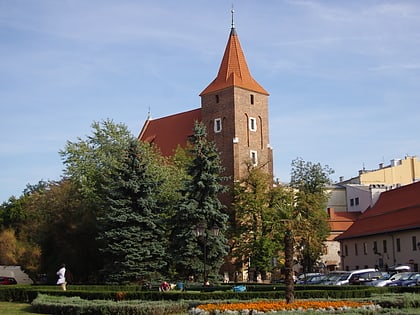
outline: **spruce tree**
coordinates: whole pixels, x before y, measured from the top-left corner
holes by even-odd
[[[161,218],[157,204],[156,195],[161,183],[155,175],[151,158],[152,153],[147,146],[134,139],[130,143],[123,163],[113,171],[104,185],[104,189],[107,193],[105,213],[99,218],[99,235],[98,239],[101,243],[100,249],[104,257],[105,263],[102,272],[104,283],[127,283],[149,281],[151,275],[160,272],[165,265],[164,232],[161,223]]]
[[[218,195],[226,191],[226,187],[221,184],[225,180],[222,176],[223,169],[215,143],[208,141],[205,126],[201,123],[196,123],[194,127],[194,133],[190,140],[191,144],[189,151],[192,159],[187,168],[187,178],[182,193],[182,198],[176,209],[172,222],[173,229],[171,234],[173,264],[180,278],[186,278],[193,275],[196,280],[204,275],[204,268],[206,268],[206,275],[211,275],[216,273],[220,267],[227,252],[227,240],[224,233],[227,229],[228,217]],[[192,230],[200,225],[206,230],[206,236],[200,238],[195,236]],[[217,236],[210,233],[212,227],[216,227],[220,230]]]

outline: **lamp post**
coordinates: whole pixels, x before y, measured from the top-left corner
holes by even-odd
[[[214,236],[218,236],[220,231],[219,227],[215,225],[209,229],[208,230],[204,224],[199,224],[192,228],[192,230],[193,234],[199,239],[201,239],[203,243],[203,284],[207,286],[207,274],[206,270],[207,264],[207,251],[208,237],[209,235]]]

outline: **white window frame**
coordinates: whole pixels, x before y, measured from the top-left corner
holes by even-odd
[[[252,117],[250,117],[249,120],[249,129],[252,131],[257,131],[257,122],[256,118]]]
[[[250,159],[253,165],[256,166],[258,163],[258,155],[257,151],[253,150],[251,150],[250,153]]]
[[[216,118],[214,121],[214,132],[216,133],[220,133],[222,130],[222,119],[220,118]]]

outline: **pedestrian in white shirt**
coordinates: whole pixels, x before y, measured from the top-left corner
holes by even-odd
[[[63,291],[66,291],[66,277],[65,279],[66,268],[65,264],[62,264],[56,274],[57,274],[58,278],[57,283],[57,285],[60,285]]]

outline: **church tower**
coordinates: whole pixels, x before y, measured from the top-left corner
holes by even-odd
[[[268,92],[251,76],[233,21],[233,10],[232,12],[232,26],[224,55],[217,76],[200,94],[202,121],[206,126],[209,139],[215,142],[220,153],[226,176],[229,176],[231,181],[236,181],[246,176],[246,162],[250,162],[257,167],[261,168],[273,177],[273,156],[269,141]]]

